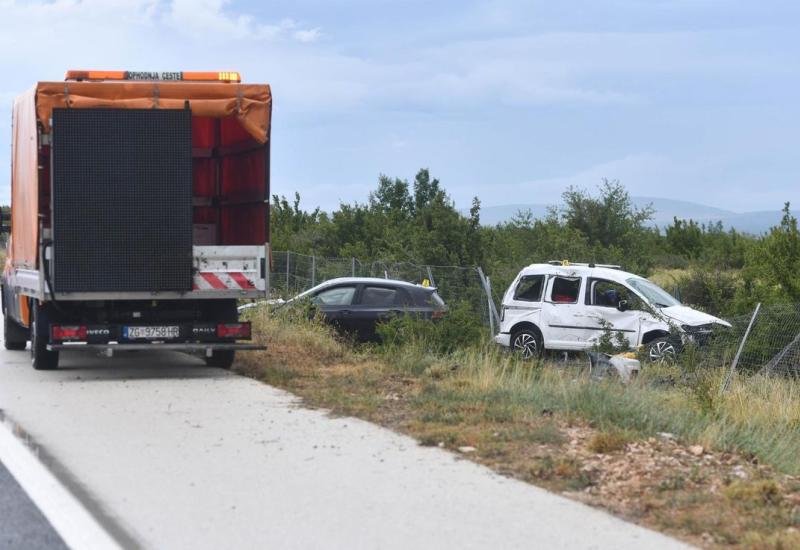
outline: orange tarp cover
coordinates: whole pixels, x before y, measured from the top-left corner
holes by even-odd
[[[32,269],[36,268],[38,228],[38,141],[36,119],[35,86],[17,98],[14,103],[12,117],[12,222],[11,255],[14,266]]]
[[[37,87],[36,109],[39,122],[43,125],[45,132],[49,132],[49,122],[53,108],[100,108],[137,109],[146,108],[169,109],[182,109],[187,100],[194,116],[204,116],[217,118],[235,116],[246,131],[261,144],[268,140],[271,115],[271,93],[269,85],[208,82],[116,82],[40,82]]]

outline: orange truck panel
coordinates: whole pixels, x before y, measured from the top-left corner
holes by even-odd
[[[13,147],[12,154],[12,227],[11,254],[13,265],[19,268],[35,269],[37,257],[38,227],[38,195],[39,191],[38,148],[36,101],[36,88],[34,87],[17,98],[14,103],[12,118]]]

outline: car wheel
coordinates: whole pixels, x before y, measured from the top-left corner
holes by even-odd
[[[661,364],[668,363],[674,363],[677,357],[678,350],[674,343],[670,337],[661,337],[653,340],[647,344],[647,357],[649,362]]]
[[[518,353],[524,360],[529,360],[540,356],[543,348],[540,336],[534,331],[529,329],[525,329],[514,333],[511,340],[511,346],[514,352]]]

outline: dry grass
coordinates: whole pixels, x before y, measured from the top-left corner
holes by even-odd
[[[658,269],[648,276],[648,279],[665,289],[670,290],[676,285],[678,281],[686,276],[690,273],[690,269]]]
[[[523,362],[492,347],[467,350],[442,357],[428,352],[424,345],[410,344],[400,349],[357,348],[335,338],[327,327],[289,313],[269,317],[261,310],[253,319],[269,350],[243,356],[236,368],[247,374],[298,394],[311,406],[325,407],[335,414],[358,416],[416,437],[420,443],[454,450],[467,445],[477,450],[465,456],[503,473],[557,491],[705,547],[790,548],[799,540],[796,528],[800,526],[800,483],[792,475],[800,473],[800,385],[788,381],[762,378],[736,379],[726,397],[718,396],[720,372],[708,372],[691,387],[681,386],[673,369],[648,369],[635,383],[625,386],[612,382],[594,382],[578,370]]]
[[[601,454],[606,454],[624,450],[629,438],[620,433],[615,431],[611,432],[605,431],[600,431],[593,436],[588,445],[589,450]]]

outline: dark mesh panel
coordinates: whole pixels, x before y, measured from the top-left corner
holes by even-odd
[[[192,285],[192,156],[191,111],[185,110],[54,109],[53,117],[54,278],[55,292],[106,291],[189,291]]]

